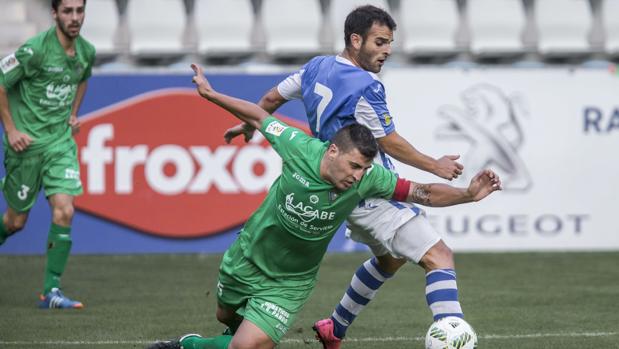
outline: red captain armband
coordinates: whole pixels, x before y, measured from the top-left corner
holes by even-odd
[[[392,197],[393,200],[405,202],[406,200],[410,189],[411,183],[410,181],[402,178],[398,178],[397,181]]]

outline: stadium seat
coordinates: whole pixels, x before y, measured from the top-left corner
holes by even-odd
[[[0,19],[2,19],[3,23],[6,21],[16,23],[22,22],[26,22],[27,18],[27,3],[20,1],[2,1],[2,7],[3,11],[0,15]]]
[[[402,0],[401,7],[401,16],[402,20],[399,27],[403,34],[404,39],[403,52],[414,57],[439,56],[451,55],[457,52],[455,40],[455,34],[458,27],[458,11],[455,0]]]
[[[276,58],[280,57],[311,56],[319,53],[321,50],[319,39],[321,20],[320,3],[316,0],[264,0],[262,12],[266,33],[266,52],[270,55]]]
[[[480,57],[497,57],[512,56],[523,52],[524,48],[521,35],[525,25],[524,11],[521,0],[469,0],[468,5],[468,10],[472,41],[470,47],[473,54]]]
[[[254,50],[251,44],[251,36],[252,26],[254,22],[252,6],[250,0],[197,0],[195,9],[199,40],[198,47],[199,53],[209,57],[227,57],[231,55],[238,56],[247,55],[251,54]]]
[[[603,18],[606,34],[606,40],[605,47],[607,53],[613,56],[619,56],[619,1],[615,0],[605,0],[603,3]]]
[[[589,45],[587,36],[591,26],[591,13],[588,0],[537,0],[535,5],[539,34],[538,49],[541,54],[546,57],[566,57],[585,54],[589,52]]]
[[[373,5],[383,9],[389,11],[389,8],[387,0],[336,0],[331,2],[331,10],[333,22],[333,27],[335,50],[338,54],[345,48],[344,36],[344,25],[346,17],[354,8],[365,5]]]
[[[131,39],[130,48],[131,54],[139,58],[155,58],[162,57],[179,56],[187,53],[183,45],[183,36],[186,19],[183,0],[131,0],[128,4],[127,12],[129,25],[131,33]]]
[[[82,27],[81,34],[96,47],[97,56],[113,56],[117,51],[114,42],[114,37],[117,30],[119,20],[117,6],[115,0],[91,0],[87,2],[87,16]]]

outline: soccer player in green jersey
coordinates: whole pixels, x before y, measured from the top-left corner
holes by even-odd
[[[263,203],[249,218],[233,245],[224,254],[219,273],[217,320],[229,326],[230,334],[207,338],[196,335],[185,335],[179,339],[154,343],[149,349],[269,349],[275,347],[290,327],[314,288],[320,263],[335,232],[362,199],[373,197],[416,202],[434,206],[446,206],[480,200],[500,188],[500,179],[490,170],[481,171],[471,182],[469,188],[456,188],[443,184],[420,184],[399,178],[384,167],[371,165],[379,147],[370,130],[360,124],[352,124],[339,130],[330,142],[323,142],[287,125],[269,114],[257,105],[216,92],[205,78],[200,67],[191,65],[196,74],[193,79],[201,96],[222,107],[260,131],[283,159],[282,174],[276,179]]]
[[[0,114],[4,128],[5,177],[2,181],[2,191],[8,207],[0,222],[0,245],[10,236],[23,228],[27,220],[29,211],[35,203],[39,191],[43,188],[52,210],[52,223],[49,231],[43,293],[40,297],[39,308],[83,308],[83,303],[66,298],[60,290],[60,279],[66,266],[72,243],[70,235],[74,209],[73,197],[82,193],[76,144],[72,136],[80,128],[76,116],[85,93],[95,56],[95,48],[79,35],[85,14],[85,0],[51,0],[52,14],[56,25],[28,40],[12,54],[0,60]]]

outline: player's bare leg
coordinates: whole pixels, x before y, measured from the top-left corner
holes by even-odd
[[[420,261],[419,264],[427,273],[437,269],[454,269],[455,265],[452,250],[441,240],[430,248]]]
[[[274,348],[276,344],[272,341],[270,337],[254,324],[248,320],[244,320],[236,332],[228,349],[270,349]]]
[[[66,194],[59,194],[61,193],[52,195],[48,198],[49,202],[52,212],[52,223],[62,226],[67,227],[71,226],[73,215],[74,217],[74,208],[73,203],[74,197],[70,195]]]
[[[381,256],[376,256],[377,262],[380,269],[386,272],[391,274],[395,274],[399,269],[407,263],[407,260],[402,258],[396,258],[390,254],[386,254]]]
[[[2,217],[0,228],[0,246],[10,236],[22,230],[26,222],[28,217],[28,213],[20,213],[16,211],[9,207]]]
[[[243,320],[243,317],[238,314],[235,309],[230,308],[225,306],[221,304],[218,304],[216,312],[216,317],[218,321],[228,326],[232,333],[235,333],[238,328]]]

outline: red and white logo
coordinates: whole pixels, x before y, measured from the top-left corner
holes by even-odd
[[[250,143],[245,144],[241,136],[228,146],[222,137],[226,129],[238,124],[238,120],[221,108],[205,100],[189,89],[168,89],[144,94],[84,116],[81,129],[76,138],[80,153],[80,167],[85,194],[76,199],[76,208],[147,233],[169,237],[203,237],[243,224],[262,201],[275,178],[281,173],[281,159],[258,131]],[[300,123],[290,119],[282,118],[291,126],[307,128]]]

